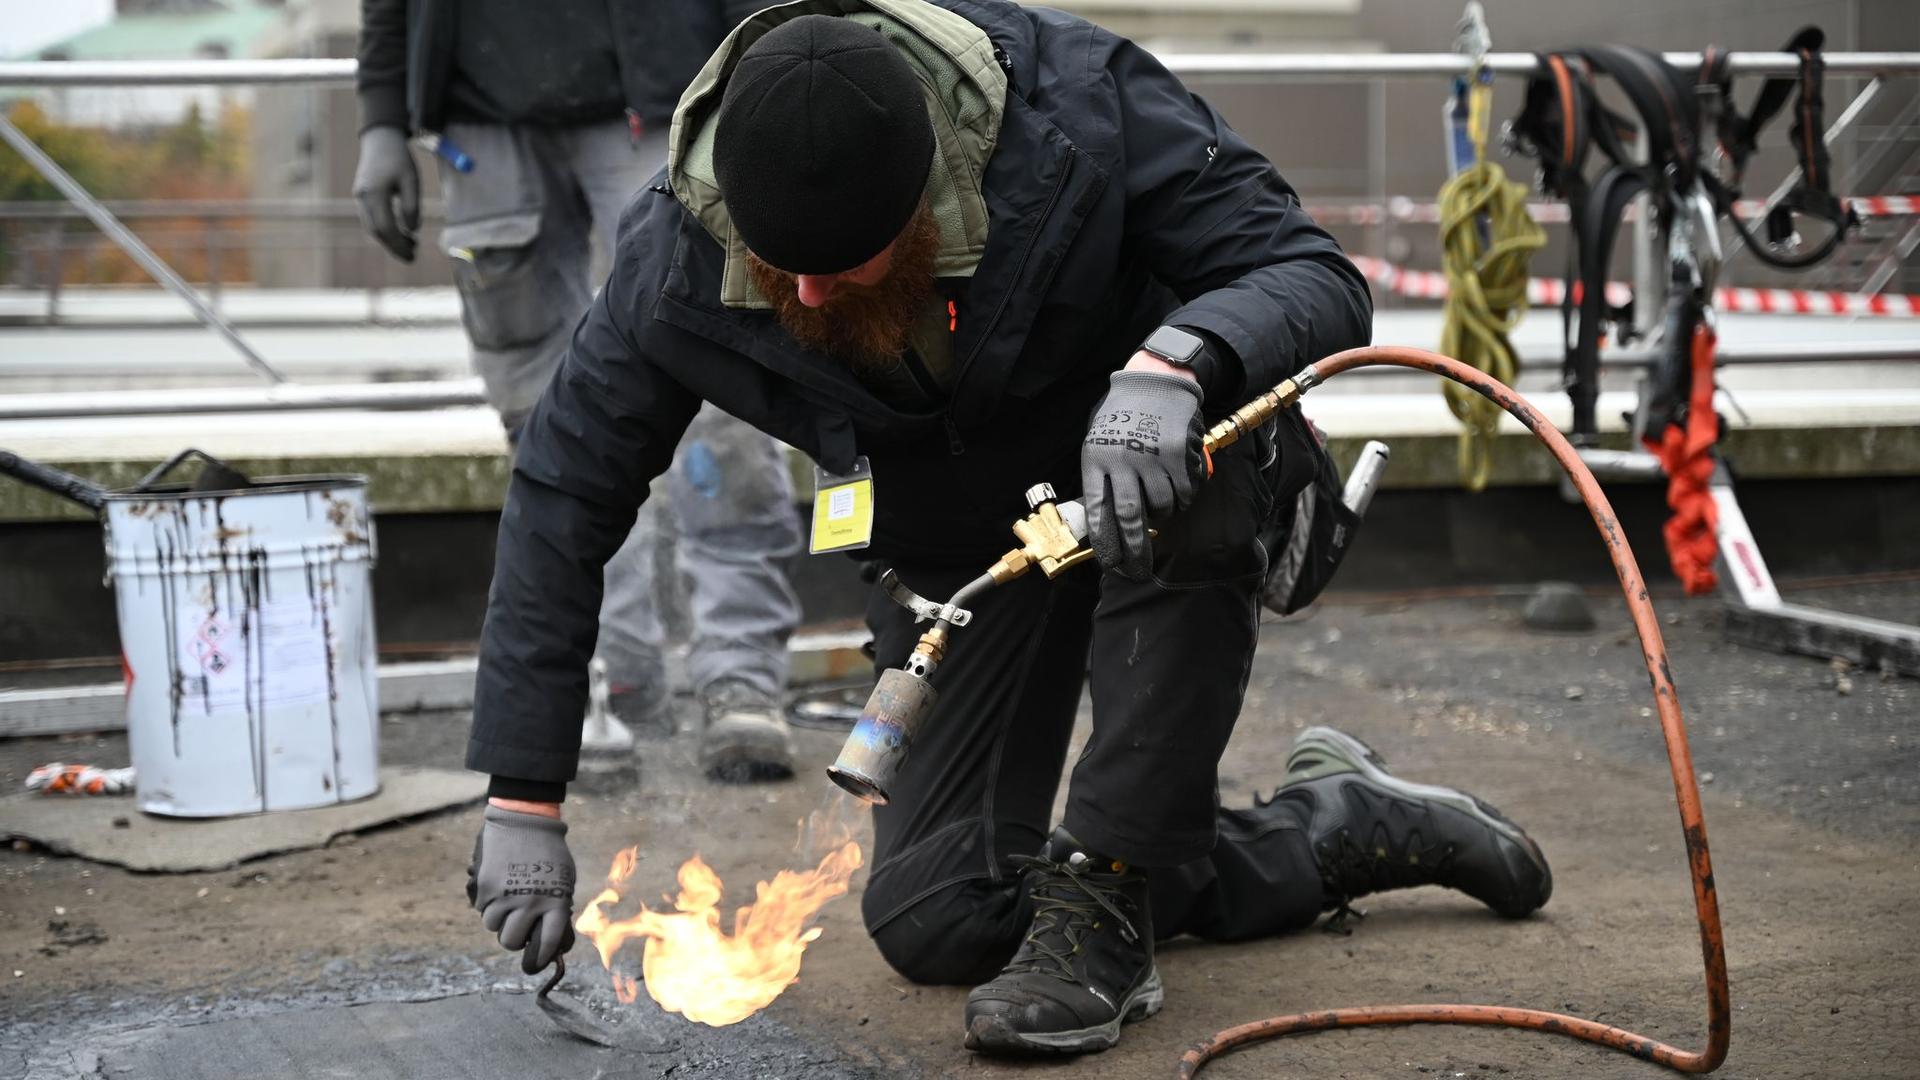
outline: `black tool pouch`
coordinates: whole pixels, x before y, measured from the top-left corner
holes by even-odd
[[[1334,576],[1357,534],[1360,518],[1344,504],[1342,478],[1317,429],[1295,411],[1281,416],[1278,425],[1282,457],[1291,454],[1314,463],[1312,476],[1304,486],[1275,500],[1274,511],[1261,535],[1268,554],[1268,570],[1261,596],[1263,606],[1283,616],[1296,613],[1315,601]]]

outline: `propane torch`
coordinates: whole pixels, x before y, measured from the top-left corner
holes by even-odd
[[[828,775],[839,786],[866,801],[884,805],[914,739],[939,698],[932,679],[955,632],[971,623],[973,613],[964,605],[988,589],[1015,580],[1037,566],[1050,580],[1092,558],[1085,509],[1080,500],[1058,501],[1052,485],[1041,482],[1025,492],[1031,513],[1011,527],[1021,546],[1006,553],[982,574],[941,603],[918,596],[890,569],[879,582],[890,599],[934,624],[917,641],[903,667],[884,671]],[[1319,380],[1310,367],[1243,406],[1205,432],[1203,447],[1210,475],[1212,454],[1228,447],[1268,422],[1279,410],[1292,405]]]

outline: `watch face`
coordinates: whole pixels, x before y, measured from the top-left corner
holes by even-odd
[[[1163,326],[1150,335],[1141,348],[1173,364],[1189,366],[1205,344],[1199,336],[1176,327]]]

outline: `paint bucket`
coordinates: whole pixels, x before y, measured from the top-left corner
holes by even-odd
[[[126,674],[128,731],[139,808],[149,813],[180,817],[212,817],[323,806],[370,796],[379,790],[377,671],[370,574],[376,554],[363,477],[264,478],[230,491],[194,491],[179,483],[104,496],[108,574],[115,593]]]

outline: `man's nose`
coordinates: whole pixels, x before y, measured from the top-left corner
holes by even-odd
[[[797,297],[801,303],[809,307],[819,307],[831,297],[836,287],[839,275],[803,275],[796,275],[796,289]]]

